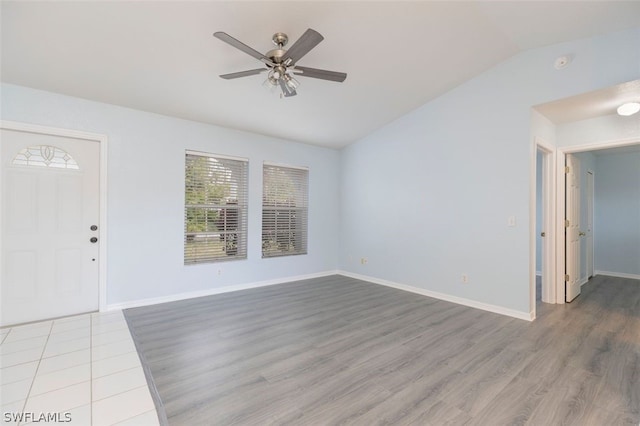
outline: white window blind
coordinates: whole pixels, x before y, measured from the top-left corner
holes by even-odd
[[[308,169],[303,169],[276,165],[264,164],[263,169],[263,199],[262,222],[262,248],[263,258],[291,255],[307,254],[308,202]]]
[[[243,159],[231,159],[225,157],[187,151],[185,166],[185,219],[184,264],[193,264],[247,258],[247,219],[248,161]]]

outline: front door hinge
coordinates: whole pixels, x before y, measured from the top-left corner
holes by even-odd
[[[570,278],[568,274],[565,274],[565,281],[568,282],[570,281]]]
[[[570,172],[570,168],[569,166],[565,166],[565,174],[569,174]]]
[[[568,228],[570,225],[570,221],[567,219],[565,219],[565,228]]]

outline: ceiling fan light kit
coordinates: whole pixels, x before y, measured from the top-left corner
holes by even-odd
[[[214,36],[264,63],[265,67],[256,69],[220,75],[224,79],[232,79],[255,75],[268,71],[267,77],[263,85],[273,90],[279,87],[281,91],[280,98],[296,96],[300,83],[294,76],[301,76],[337,82],[343,82],[348,74],[334,71],[298,66],[297,62],[325,38],[313,29],[308,29],[288,50],[284,48],[288,42],[288,36],[284,33],[278,32],[273,35],[272,40],[277,47],[269,51],[264,55],[234,38],[223,32],[215,32]]]

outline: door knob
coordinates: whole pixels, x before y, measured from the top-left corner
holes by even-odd
[[[581,231],[579,232],[579,236],[583,237],[581,236],[586,236],[586,233]]]
[[[91,225],[90,230],[95,231],[98,229],[97,225]]]
[[[91,237],[90,240],[91,243],[96,243],[98,240],[98,238],[96,237]]]
[[[543,233],[542,231],[540,235],[542,236],[540,237],[545,237],[546,235],[547,234],[543,231]]]

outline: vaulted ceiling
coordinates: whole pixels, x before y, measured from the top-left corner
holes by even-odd
[[[336,148],[349,144],[515,54],[531,48],[640,26],[640,2],[591,1],[431,2],[400,2],[204,1],[198,2],[108,1],[46,2],[3,1],[1,5],[2,42],[1,81],[128,107],[298,141]],[[285,31],[294,42],[308,27],[319,31],[326,39],[300,61],[301,65],[345,72],[349,75],[343,84],[300,77],[299,96],[281,99],[262,86],[265,74],[225,81],[217,75],[261,67],[258,61],[211,36],[216,31],[224,31],[263,53],[271,49],[271,34]]]

